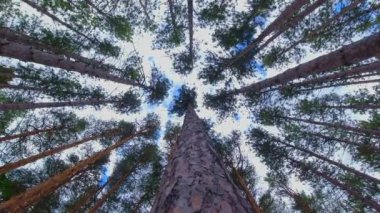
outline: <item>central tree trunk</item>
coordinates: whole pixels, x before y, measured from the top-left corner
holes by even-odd
[[[218,157],[215,151],[211,145],[210,139],[203,126],[203,122],[199,118],[193,108],[189,105],[184,121],[181,133],[178,139],[176,148],[173,152],[173,157],[167,166],[161,182],[160,188],[151,211],[154,213],[164,213],[179,212],[183,213],[192,212],[237,212],[241,213],[248,212],[254,212],[231,179]]]

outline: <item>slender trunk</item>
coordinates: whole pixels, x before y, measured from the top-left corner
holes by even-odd
[[[324,89],[334,87],[346,86],[353,85],[361,84],[376,83],[380,82],[380,79],[375,79],[371,80],[367,80],[351,82],[344,82],[342,83],[334,84],[323,86],[316,87],[308,89],[303,89],[297,90],[294,92],[308,92],[310,91]]]
[[[39,201],[45,197],[52,193],[58,188],[68,182],[73,177],[80,172],[85,169],[92,165],[97,161],[109,154],[115,149],[125,144],[129,140],[139,136],[143,135],[145,131],[141,131],[131,136],[125,137],[116,142],[116,143],[84,160],[80,161],[75,165],[71,167],[49,179],[27,190],[23,193],[19,195],[13,197],[7,201],[0,204],[0,212],[22,212],[28,207]]]
[[[146,194],[143,194],[138,201],[134,206],[132,210],[130,211],[133,213],[138,213],[144,201],[144,196],[145,198]]]
[[[174,5],[173,0],[168,0],[169,11],[171,19],[172,25],[174,30],[176,30],[177,26],[176,22],[176,18],[174,9]]]
[[[221,211],[222,208],[225,212],[255,212],[250,207],[248,203],[242,196],[238,188],[233,182],[211,144],[210,139],[203,126],[203,122],[199,119],[193,108],[189,105],[184,121],[177,147],[174,151],[174,156],[167,166],[161,182],[159,192],[156,197],[154,204],[151,210],[152,213],[191,212],[196,212],[201,211],[206,212]]]
[[[73,61],[69,59],[62,55],[58,55],[47,52],[42,51],[38,49],[31,45],[10,41],[6,39],[0,38],[0,55],[3,56],[17,59],[23,61],[28,62],[32,62],[52,67],[54,67],[77,72],[81,74],[87,74],[87,75],[128,85],[142,87],[140,88],[149,89],[149,87],[130,80],[121,78],[117,76],[110,74],[103,69],[94,67],[93,65],[89,65],[83,62],[77,61]]]
[[[30,45],[37,49],[41,51],[47,51],[53,54],[60,55],[62,55],[73,60],[85,63],[90,66],[104,69],[105,72],[110,72],[110,69],[114,70],[118,70],[120,71],[121,70],[117,68],[107,64],[103,64],[103,63],[94,59],[86,58],[78,54],[59,49],[49,45],[47,45],[27,35],[16,32],[8,28],[2,27],[0,27],[0,37],[12,42],[21,43],[26,45]]]
[[[281,26],[280,30],[278,31],[263,43],[259,48],[259,50],[265,49],[264,48],[288,29],[294,27],[308,15],[311,13],[323,4],[327,0],[317,0],[309,6],[302,11],[302,12],[292,19],[287,23],[285,25]]]
[[[338,14],[327,20],[320,26],[316,27],[318,28],[311,31],[305,36],[303,37],[299,40],[295,42],[287,48],[279,53],[279,55],[282,55],[286,53],[298,45],[304,42],[308,39],[319,35],[321,30],[325,29],[332,26],[339,18],[356,7],[359,3],[363,2],[365,0],[356,0],[349,5],[341,10]]]
[[[19,138],[24,138],[30,136],[36,135],[40,133],[56,131],[56,130],[60,130],[64,128],[63,126],[59,127],[55,127],[44,129],[38,129],[31,131],[24,132],[19,134],[12,135],[1,137],[0,138],[0,142],[6,141]]]
[[[121,131],[118,129],[112,129],[97,135],[91,136],[75,142],[63,145],[59,147],[50,149],[24,159],[18,161],[13,163],[10,163],[0,167],[0,174],[2,174],[10,171],[11,170],[18,168],[25,165],[54,154],[58,153],[71,148],[82,144],[89,141],[95,140],[102,137],[107,135],[111,135],[115,134],[119,131]]]
[[[362,103],[361,104],[343,105],[334,106],[330,105],[322,105],[321,107],[329,108],[334,109],[354,109],[359,110],[376,109],[380,109],[380,104]]]
[[[341,169],[352,173],[356,175],[360,178],[372,182],[376,184],[380,184],[380,180],[354,169],[337,162],[311,151],[298,146],[293,145],[282,141],[276,141],[279,143],[292,148],[296,150],[301,151],[310,155],[314,157],[341,168]]]
[[[343,47],[337,50],[317,58],[305,63],[289,69],[277,75],[258,82],[235,90],[230,91],[229,94],[234,95],[250,92],[259,92],[264,89],[272,87],[278,85],[284,85],[291,81],[295,80],[295,79],[308,77],[308,76],[317,74],[327,72],[332,69],[345,65],[355,64],[361,61],[375,56],[380,53],[380,32],[373,35],[351,44]]]
[[[109,17],[109,15],[105,13],[100,9],[90,0],[86,0],[84,1],[88,4],[100,14],[104,17],[107,18]]]
[[[268,27],[263,30],[259,36],[255,39],[242,51],[236,56],[229,61],[227,66],[226,67],[230,66],[236,62],[245,55],[251,51],[261,43],[264,39],[265,38],[273,32],[282,28],[281,26],[285,24],[296,12],[300,10],[302,6],[303,6],[309,2],[309,0],[295,0],[295,1],[285,8],[285,9]]]
[[[18,85],[2,84],[0,84],[0,89],[5,89],[22,90],[27,90],[41,92],[46,92],[46,89],[33,87]]]
[[[373,130],[365,129],[357,127],[353,127],[351,126],[334,123],[329,123],[311,120],[296,118],[294,117],[280,116],[280,118],[285,119],[301,122],[318,125],[320,125],[331,128],[344,130],[347,131],[359,133],[372,135],[376,136],[380,136],[380,131],[378,130]]]
[[[356,199],[361,201],[362,203],[367,205],[372,208],[380,212],[380,204],[375,201],[371,197],[367,196],[364,197],[361,192],[358,191],[343,183],[327,174],[326,172],[322,172],[312,167],[311,166],[297,160],[296,160],[289,157],[287,159],[296,164],[300,167],[300,168],[305,169],[324,179],[333,185],[337,187],[343,191],[345,191],[351,196]]]
[[[107,192],[106,194],[96,201],[94,205],[90,208],[88,212],[91,213],[96,213],[97,211],[107,200],[108,199],[117,192],[131,174],[136,168],[138,164],[138,162],[126,171],[124,175],[117,180]]]
[[[316,213],[316,212],[310,205],[305,198],[301,196],[298,192],[295,192],[286,185],[282,183],[277,183],[281,185],[282,192],[285,192],[288,196],[294,200],[294,202],[296,205],[301,207],[300,212],[303,213]]]
[[[193,62],[194,53],[193,46],[193,36],[194,32],[193,27],[193,0],[187,0],[188,8],[188,13],[189,35],[189,54],[191,58],[192,64]]]
[[[93,188],[92,188],[81,198],[68,210],[68,213],[75,213],[80,212],[83,207],[90,201],[90,199],[94,197],[100,192],[110,183],[110,179],[108,179],[106,183],[105,183],[101,186],[100,186]]]
[[[307,133],[306,134],[322,138],[328,140],[332,140],[336,141],[349,145],[360,147],[364,146],[368,146],[370,149],[374,150],[380,154],[380,148],[376,147],[372,145],[367,144],[363,144],[355,142],[354,142],[347,140],[333,137],[324,135],[320,133],[303,132],[303,133]]]
[[[139,0],[140,6],[142,7],[143,11],[144,14],[147,20],[148,25],[151,21],[151,19],[147,8],[147,4],[144,4],[142,0]]]
[[[72,101],[60,102],[53,102],[33,103],[0,103],[0,111],[13,110],[24,110],[31,109],[48,108],[63,107],[68,106],[73,107],[77,106],[96,105],[114,103],[120,102],[116,100],[99,100],[93,99],[95,100]]]
[[[90,38],[89,36],[75,28],[69,24],[65,22],[53,14],[48,11],[47,8],[40,6],[33,2],[29,0],[22,0],[22,1],[38,11],[39,12],[51,18],[52,20],[57,22],[61,24],[74,32],[79,35],[88,40],[92,43],[96,45],[100,43],[96,38]]]
[[[310,85],[321,84],[332,81],[338,79],[342,79],[364,73],[372,72],[376,72],[380,71],[380,61],[376,62],[375,62],[368,64],[358,66],[346,71],[338,71],[334,73],[317,78],[316,78],[295,83],[288,85],[291,87],[297,87],[306,86]]]
[[[240,174],[235,167],[232,167],[232,171],[234,175],[235,173],[236,179],[237,177],[238,184],[243,191],[246,196],[247,199],[251,207],[254,211],[255,212],[260,213],[262,212],[256,200],[252,194],[251,190],[248,188],[245,180]]]

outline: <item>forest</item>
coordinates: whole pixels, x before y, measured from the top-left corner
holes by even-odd
[[[81,212],[100,213],[191,213],[195,212],[252,213],[380,213],[380,2],[376,0],[83,0],[0,0],[0,213],[30,212],[35,213]]]

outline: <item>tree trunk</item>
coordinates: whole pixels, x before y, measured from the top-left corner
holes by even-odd
[[[354,169],[337,162],[311,151],[298,146],[293,145],[285,142],[279,141],[277,142],[286,146],[289,147],[290,147],[296,150],[301,151],[310,155],[314,157],[341,168],[341,169],[352,173],[356,175],[360,178],[362,179],[366,179],[368,181],[372,182],[376,184],[380,184],[380,180]]]
[[[315,36],[319,35],[320,31],[327,28],[332,26],[334,23],[336,21],[342,16],[346,13],[350,11],[355,8],[358,4],[364,1],[365,0],[356,0],[349,5],[341,10],[338,14],[327,20],[322,25],[317,27],[317,29],[312,30],[299,40],[295,42],[287,48],[279,53],[279,55],[282,55],[286,53],[298,45],[306,41],[310,38]]]
[[[380,79],[374,79],[372,80],[355,81],[353,82],[346,82],[335,84],[328,85],[324,86],[316,87],[308,89],[305,89],[297,90],[294,92],[306,92],[310,91],[323,89],[327,88],[336,87],[352,85],[363,84],[373,83],[377,83],[380,82]]]
[[[77,106],[96,105],[112,103],[116,103],[120,101],[112,100],[98,100],[94,99],[92,100],[75,101],[57,102],[53,102],[33,103],[0,103],[0,111],[13,110],[24,110],[31,109],[48,108],[63,107],[68,106],[73,107]]]
[[[149,89],[149,87],[127,79],[124,79],[109,73],[103,69],[94,67],[93,65],[89,65],[83,62],[77,61],[73,61],[66,57],[62,55],[58,55],[47,52],[42,51],[38,49],[31,45],[10,41],[6,39],[0,38],[0,55],[3,56],[17,59],[23,61],[28,62],[32,62],[40,64],[47,66],[54,67],[77,72],[81,74],[86,74],[90,76],[112,81],[128,85],[140,87],[144,89]]]
[[[128,141],[136,137],[143,135],[146,131],[141,131],[131,136],[125,137],[116,142],[116,143],[84,160],[80,161],[72,167],[67,169],[61,173],[54,176],[44,182],[37,185],[32,188],[28,189],[23,193],[19,195],[13,197],[7,201],[0,204],[0,212],[22,212],[28,207],[39,201],[45,197],[52,193],[58,188],[68,182],[73,177],[80,172],[86,169],[97,161],[109,154],[115,149],[123,145]]]
[[[316,1],[306,8],[299,14],[293,18],[287,23],[286,24],[281,26],[280,30],[278,31],[263,43],[259,48],[261,50],[263,49],[274,40],[288,29],[293,27],[297,25],[300,21],[304,20],[306,16],[313,12],[315,10],[325,2],[327,1],[325,0],[316,0]]]
[[[236,179],[237,177],[238,184],[243,191],[246,196],[247,199],[251,207],[254,211],[255,212],[260,213],[262,212],[256,200],[252,194],[251,190],[248,188],[245,180],[240,174],[235,167],[232,167],[232,171],[234,175],[235,173]]]
[[[13,163],[10,163],[0,167],[0,174],[2,174],[14,169],[25,165],[54,154],[61,152],[65,150],[82,144],[86,142],[100,138],[106,135],[111,135],[115,134],[119,131],[121,130],[117,129],[112,129],[97,135],[91,136],[75,142],[63,145],[59,147],[50,149],[24,159],[18,161]]]
[[[191,58],[192,64],[193,62],[194,57],[193,42],[193,36],[194,32],[193,25],[193,0],[187,0],[188,8],[188,12],[189,36],[189,54]]]
[[[153,213],[192,212],[218,212],[222,211],[227,212],[255,212],[250,207],[248,203],[242,196],[225,169],[211,144],[210,139],[203,126],[203,122],[198,117],[193,108],[189,105],[184,121],[177,147],[174,151],[173,159],[168,164],[160,185],[160,189],[157,195],[151,211]]]
[[[334,109],[354,109],[358,110],[375,109],[380,109],[380,104],[362,103],[364,104],[360,104],[344,105],[333,106],[331,105],[322,105],[321,107],[329,108]]]
[[[325,126],[330,128],[339,129],[347,131],[355,132],[364,134],[368,134],[376,136],[380,136],[380,131],[376,130],[372,130],[355,127],[339,124],[329,123],[311,120],[302,119],[298,118],[284,116],[280,116],[280,118],[296,121],[301,122],[312,124]]]
[[[63,21],[59,18],[53,14],[48,11],[47,8],[43,7],[40,6],[33,2],[29,0],[22,0],[22,1],[38,11],[39,12],[51,18],[52,20],[57,22],[61,24],[74,32],[79,35],[88,40],[92,43],[96,45],[97,45],[101,42],[95,38],[91,38],[87,35],[84,33],[79,31],[69,24]]]
[[[176,22],[176,18],[174,9],[174,5],[173,0],[168,0],[168,3],[169,11],[171,19],[171,23],[173,27],[174,30],[176,30],[177,26]]]
[[[302,81],[300,82],[290,84],[289,87],[297,87],[313,85],[318,84],[322,84],[328,82],[330,82],[337,79],[345,79],[348,77],[354,76],[359,74],[371,72],[376,72],[380,71],[380,61],[376,62],[375,62],[368,64],[358,66],[346,71],[338,71],[334,73],[320,77]]]
[[[380,53],[380,32],[373,35],[351,44],[343,47],[335,51],[319,57],[303,64],[297,66],[289,69],[277,75],[241,88],[230,91],[229,94],[234,95],[250,92],[259,92],[263,89],[278,85],[284,85],[291,81],[295,80],[295,79],[308,77],[308,76],[317,74],[327,72],[332,69],[345,65],[349,65],[357,63],[361,61],[375,56]]]
[[[255,39],[242,51],[236,56],[229,61],[227,67],[231,66],[233,64],[249,52],[251,51],[261,43],[265,37],[266,37],[277,30],[281,29],[282,24],[283,25],[303,6],[309,2],[309,0],[295,0],[295,1],[285,8],[285,9],[268,27],[263,30],[259,36]]]
[[[46,89],[33,87],[18,85],[2,84],[0,84],[0,89],[5,89],[22,90],[27,90],[39,92],[46,92]]]
[[[359,192],[356,190],[345,184],[334,178],[333,178],[326,173],[318,170],[297,160],[290,158],[287,159],[296,164],[303,169],[305,169],[324,179],[333,185],[337,187],[343,191],[346,191],[348,194],[356,199],[360,200],[363,204],[365,204],[374,209],[380,212],[380,204],[378,203],[370,197],[368,196],[364,197],[361,192]]]
[[[116,193],[125,182],[127,179],[136,168],[138,166],[138,162],[136,162],[131,168],[126,171],[124,175],[117,180],[107,192],[106,194],[96,201],[94,205],[90,208],[88,212],[91,213],[96,213],[97,211],[107,200],[109,198]]]
[[[64,127],[60,126],[62,127],[56,127],[44,129],[39,129],[31,131],[24,132],[19,134],[12,135],[1,137],[0,138],[0,142],[1,142],[18,138],[22,138],[35,135],[41,133],[54,131],[63,129]]]
[[[348,145],[356,146],[358,147],[365,146],[369,146],[370,148],[370,149],[374,150],[380,154],[380,149],[372,145],[368,144],[363,144],[355,142],[349,141],[350,140],[341,139],[329,136],[324,135],[320,133],[303,132],[303,133],[307,133],[306,134],[322,138],[328,140],[332,140],[344,143]]]

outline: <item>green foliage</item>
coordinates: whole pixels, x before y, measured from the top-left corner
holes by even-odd
[[[153,67],[152,72],[151,78],[150,82],[151,88],[148,89],[148,95],[147,99],[150,104],[158,104],[162,102],[168,95],[168,92],[171,86],[171,82],[155,67]]]
[[[140,107],[141,103],[141,102],[138,98],[138,96],[132,91],[128,91],[130,92],[126,92],[120,97],[120,101],[115,103],[114,106],[117,110],[118,112],[123,113],[133,113],[138,111]]]
[[[126,18],[122,16],[118,15],[110,17],[109,16],[108,21],[111,29],[115,34],[115,36],[123,40],[127,41],[131,41],[133,34],[132,26],[130,24]]]
[[[217,111],[218,115],[221,117],[225,117],[229,115],[235,111],[236,105],[236,97],[228,94],[227,93],[226,91],[218,91],[218,93],[214,95],[208,94],[205,95],[205,99],[204,103],[207,108],[211,108]]]
[[[185,85],[183,85],[179,90],[179,92],[177,96],[175,98],[171,108],[170,109],[170,113],[174,114],[174,113],[180,116],[184,115],[188,107],[190,106],[194,108],[198,107],[197,106],[196,99],[197,95],[194,87],[191,89]]]

